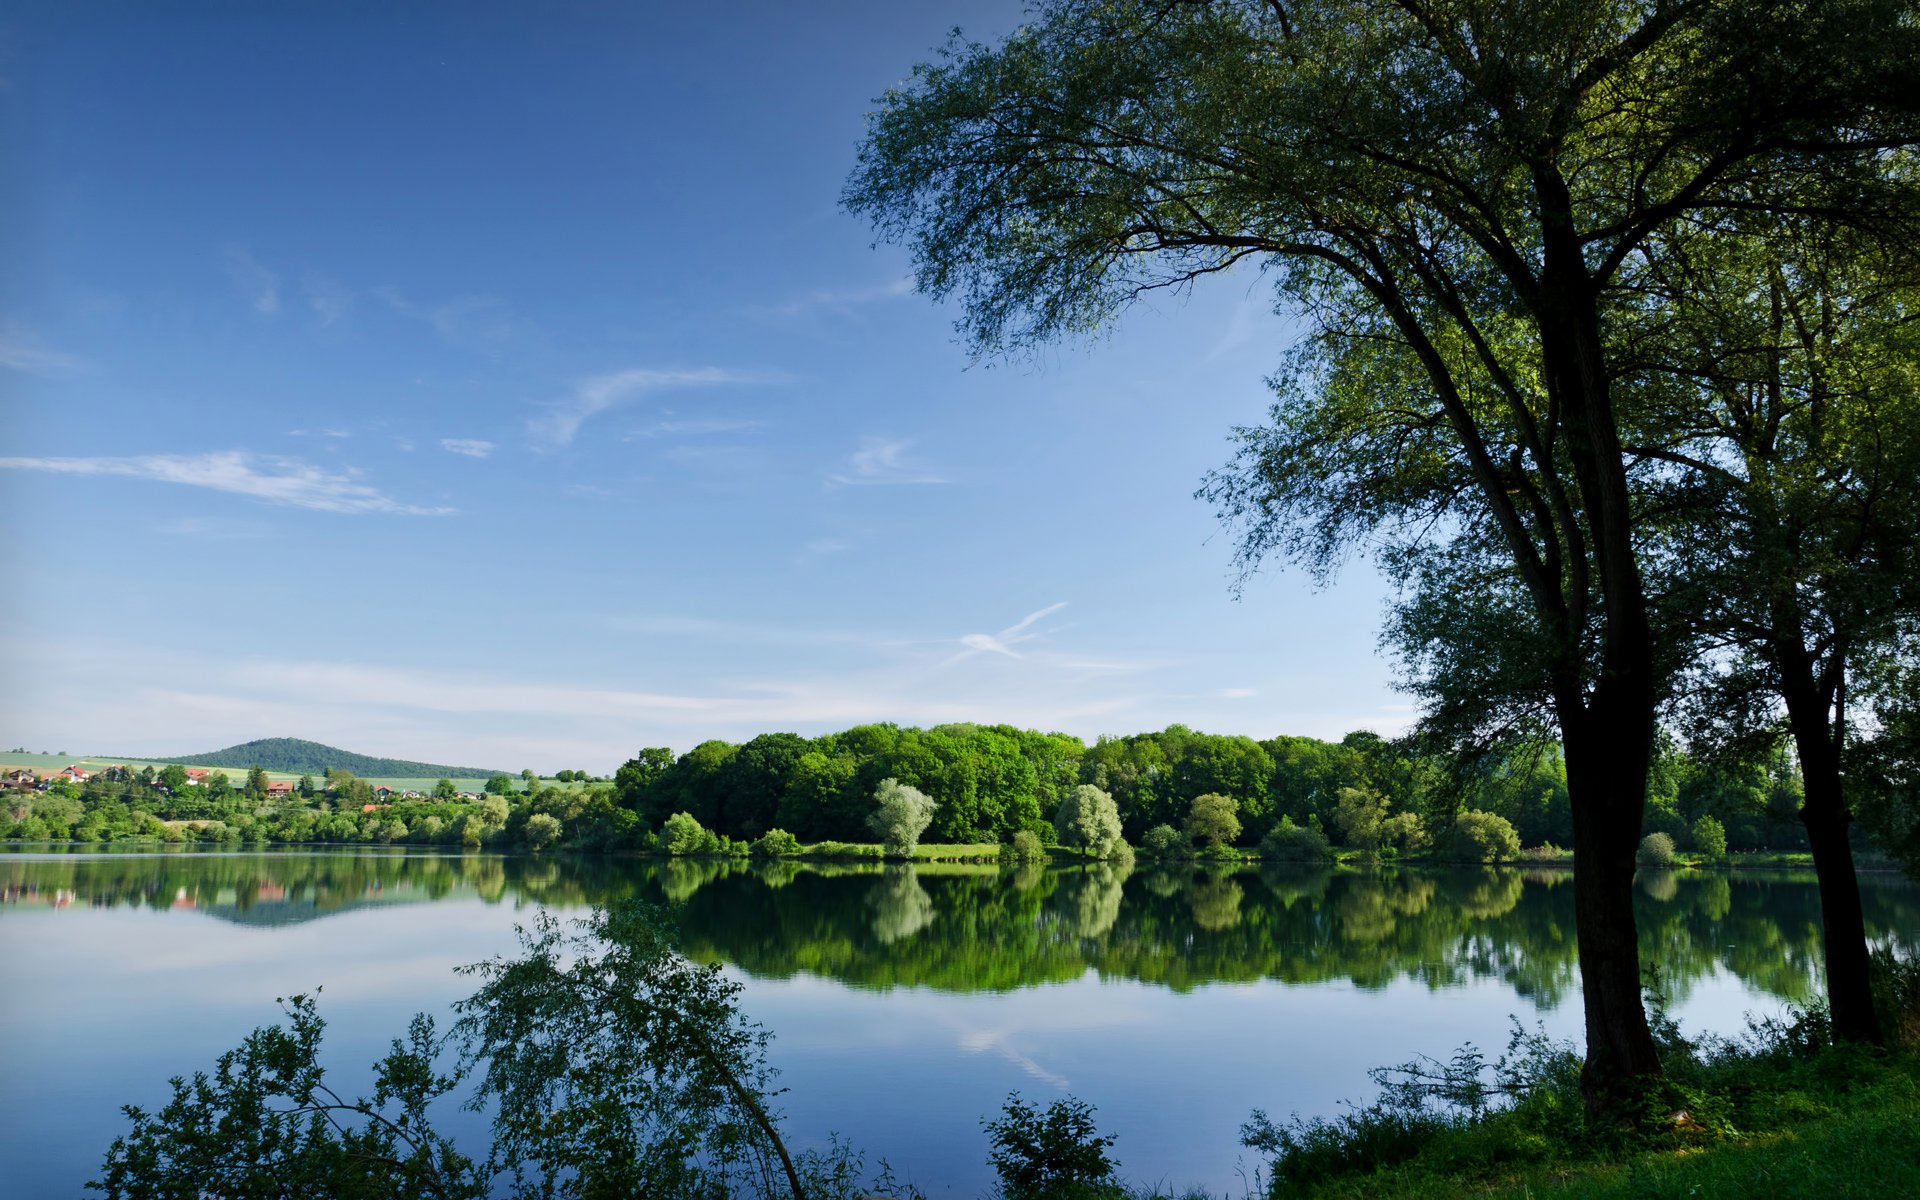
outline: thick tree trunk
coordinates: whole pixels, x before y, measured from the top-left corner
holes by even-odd
[[[1884,1040],[1872,997],[1868,953],[1861,900],[1849,836],[1851,814],[1844,801],[1838,755],[1823,711],[1811,713],[1805,697],[1800,703],[1789,703],[1789,718],[1800,760],[1804,797],[1800,816],[1807,832],[1817,874],[1822,916],[1829,1005],[1835,1038],[1878,1045]]]
[[[1590,1110],[1601,1110],[1636,1093],[1663,1073],[1642,1002],[1642,972],[1633,902],[1635,859],[1651,753],[1651,731],[1641,732],[1632,719],[1620,719],[1590,705],[1578,715],[1563,713],[1562,722],[1575,841],[1574,895],[1578,952],[1585,1012],[1586,1052],[1581,1084]]]

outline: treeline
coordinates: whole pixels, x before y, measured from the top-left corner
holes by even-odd
[[[57,783],[45,793],[15,793],[0,810],[0,837],[17,840],[368,843],[594,851],[659,849],[669,819],[685,813],[722,844],[741,846],[782,829],[801,842],[871,842],[875,794],[882,780],[895,779],[936,801],[924,840],[951,844],[1009,843],[1022,831],[1048,846],[1058,841],[1054,817],[1073,790],[1087,784],[1112,796],[1126,842],[1155,851],[1155,828],[1195,831],[1196,798],[1224,797],[1234,822],[1199,839],[1250,849],[1285,827],[1310,832],[1332,846],[1414,854],[1469,812],[1500,817],[1524,846],[1569,845],[1572,835],[1564,764],[1553,746],[1461,764],[1428,756],[1364,730],[1334,742],[1293,735],[1265,739],[1201,733],[1182,726],[1087,744],[1074,737],[1002,726],[950,725],[924,729],[875,723],[816,738],[773,732],[740,744],[709,740],[679,755],[647,748],[620,768],[610,785],[577,772],[564,788],[532,776],[495,776],[482,799],[465,799],[444,779],[427,798],[380,803],[368,782],[340,769],[301,781],[292,797],[270,796],[260,768],[233,779],[217,771],[190,787],[179,768],[103,773],[83,785]],[[1801,849],[1798,779],[1784,750],[1736,769],[1706,766],[1669,745],[1655,774],[1645,832],[1664,832],[1690,850],[1700,817],[1716,818],[1732,851]]]
[[[812,739],[789,733],[764,734],[740,745],[711,740],[676,758],[666,749],[647,749],[615,775],[615,802],[654,830],[675,813],[688,813],[713,833],[744,842],[781,828],[804,842],[870,840],[866,823],[879,782],[891,778],[924,792],[938,803],[925,838],[942,843],[1005,842],[1024,829],[1050,843],[1057,806],[1076,785],[1089,784],[1113,796],[1127,842],[1139,845],[1158,826],[1187,829],[1198,797],[1223,795],[1234,802],[1238,827],[1229,844],[1255,847],[1283,823],[1320,830],[1335,847],[1378,841],[1397,819],[1437,831],[1468,810],[1502,817],[1526,846],[1570,845],[1573,836],[1564,762],[1553,745],[1464,763],[1424,755],[1366,730],[1333,742],[1291,735],[1265,739],[1201,733],[1182,726],[1087,744],[1074,737],[1001,726],[951,725],[922,729],[875,723]],[[1698,818],[1712,815],[1725,829],[1729,851],[1794,850],[1806,844],[1795,815],[1800,801],[1798,779],[1784,748],[1734,768],[1707,766],[1668,744],[1651,790],[1645,833],[1664,832],[1689,849]]]

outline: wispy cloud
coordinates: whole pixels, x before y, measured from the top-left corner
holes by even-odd
[[[627,440],[650,439],[680,436],[705,436],[738,433],[756,432],[764,428],[766,423],[760,419],[738,418],[663,419],[634,430],[627,435]]]
[[[303,282],[303,291],[309,308],[321,327],[331,326],[348,315],[352,310],[354,303],[353,293],[341,284],[322,276],[309,274]]]
[[[485,293],[463,293],[441,302],[416,302],[406,297],[390,285],[374,289],[374,293],[399,315],[423,322],[448,341],[492,349],[514,337],[515,325],[511,312],[503,298]]]
[[[115,476],[186,485],[250,497],[268,503],[336,513],[383,513],[430,516],[452,514],[452,508],[415,506],[396,501],[360,479],[357,471],[333,472],[292,459],[259,456],[236,450],[189,455],[153,455],[122,457],[70,457],[54,458],[0,457],[0,468],[90,476]]]
[[[569,445],[585,421],[639,396],[671,389],[715,386],[784,383],[785,376],[717,367],[687,369],[633,368],[589,377],[579,382],[570,397],[546,404],[544,414],[528,421],[527,430],[538,444],[549,447]]]
[[[1029,641],[1038,636],[1030,631],[1039,621],[1067,607],[1067,602],[1062,601],[1029,614],[1018,623],[995,634],[976,633],[964,635],[959,641],[963,649],[948,662],[954,662],[982,653],[993,653],[1016,659],[1023,657],[1013,646]]]
[[[244,247],[228,247],[224,255],[225,268],[230,279],[256,312],[268,316],[276,315],[280,308],[279,276],[260,262]]]
[[[83,369],[85,365],[80,358],[50,349],[31,330],[9,321],[0,325],[0,367],[40,376],[55,377],[72,374]]]
[[[180,517],[161,522],[157,527],[158,531],[169,536],[224,540],[252,540],[267,536],[271,528],[262,522],[237,520],[215,517]]]
[[[477,459],[486,459],[496,448],[495,443],[481,439],[457,438],[442,438],[439,444],[445,450],[451,453]]]
[[[915,282],[910,275],[882,284],[840,289],[815,289],[776,305],[763,306],[753,310],[772,316],[791,317],[822,311],[846,314],[858,308],[877,302],[902,298],[912,294]]]
[[[827,482],[832,485],[927,485],[949,483],[946,478],[908,460],[907,453],[913,443],[909,441],[876,437],[864,438],[859,449],[850,456],[845,467],[827,476]]]
[[[317,429],[293,429],[288,431],[288,436],[295,437],[309,437],[335,440],[351,438],[352,431],[344,428],[319,428]]]
[[[1258,695],[1256,689],[1241,687],[1231,687],[1221,689],[1217,692],[1218,696],[1224,699],[1247,699]]]

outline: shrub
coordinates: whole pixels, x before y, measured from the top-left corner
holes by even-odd
[[[1381,832],[1383,842],[1407,855],[1423,855],[1432,847],[1433,839],[1420,815],[1412,812],[1402,812],[1387,819],[1382,823]]]
[[[751,843],[750,853],[753,857],[772,858],[792,856],[799,852],[800,845],[796,836],[782,829],[773,828]]]
[[[1149,829],[1141,841],[1140,849],[1148,858],[1175,858],[1191,856],[1191,845],[1188,837],[1170,825],[1162,824]]]
[[[1289,817],[1283,817],[1280,824],[1270,831],[1259,845],[1259,857],[1276,861],[1315,862],[1331,861],[1335,856],[1327,838],[1317,828],[1296,826]]]
[[[1723,824],[1710,814],[1703,814],[1693,824],[1690,831],[1693,848],[1698,853],[1712,860],[1725,859],[1728,851],[1727,837]]]
[[[1666,832],[1656,832],[1646,836],[1641,843],[1636,858],[1641,866],[1653,868],[1668,868],[1676,863],[1676,850],[1674,839]]]
[[[1241,824],[1238,817],[1238,802],[1228,796],[1212,793],[1196,796],[1191,803],[1186,829],[1189,838],[1211,847],[1216,847],[1232,843],[1241,835]]]
[[[875,811],[869,815],[867,823],[870,830],[880,837],[887,855],[898,857],[911,856],[920,836],[931,821],[936,802],[924,793],[889,777],[881,782],[875,792]]]
[[[1082,784],[1077,786],[1062,799],[1056,811],[1053,823],[1061,845],[1081,850],[1092,857],[1105,858],[1112,856],[1118,846],[1122,845],[1121,823],[1116,804],[1107,792],[1091,785]]]
[[[1496,814],[1475,810],[1460,812],[1441,841],[1439,849],[1442,856],[1454,861],[1475,862],[1505,861],[1517,858],[1521,850],[1519,836],[1510,821]]]
[[[659,839],[660,848],[670,855],[686,855],[699,853],[705,849],[712,835],[690,814],[680,811],[667,818],[661,829]]]
[[[1002,846],[999,856],[1003,862],[1020,863],[1043,861],[1047,856],[1047,851],[1036,834],[1029,830],[1023,829],[1015,832],[1010,843]]]
[[[558,840],[562,832],[562,823],[552,815],[547,813],[537,813],[528,817],[522,832],[522,840],[527,847],[536,850],[543,849]]]
[[[1008,1200],[1092,1200],[1126,1195],[1114,1175],[1115,1164],[1105,1155],[1116,1139],[1098,1132],[1090,1104],[1071,1098],[1056,1100],[1042,1111],[1013,1094],[1007,1100],[1001,1118],[983,1121],[992,1147],[988,1158],[999,1176],[1001,1196]]]

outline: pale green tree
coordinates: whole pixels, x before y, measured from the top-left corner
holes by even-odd
[[[1240,836],[1239,803],[1231,797],[1214,793],[1196,796],[1191,802],[1185,829],[1189,839],[1215,848],[1231,844]]]
[[[1106,791],[1091,785],[1081,783],[1064,796],[1056,810],[1053,821],[1059,845],[1080,850],[1084,856],[1102,859],[1112,857],[1123,848],[1121,818],[1113,798]]]
[[[881,839],[886,854],[893,857],[911,857],[920,837],[932,820],[937,804],[933,799],[916,788],[900,783],[897,779],[889,778],[881,781],[874,794],[874,809],[867,818],[868,828]]]

